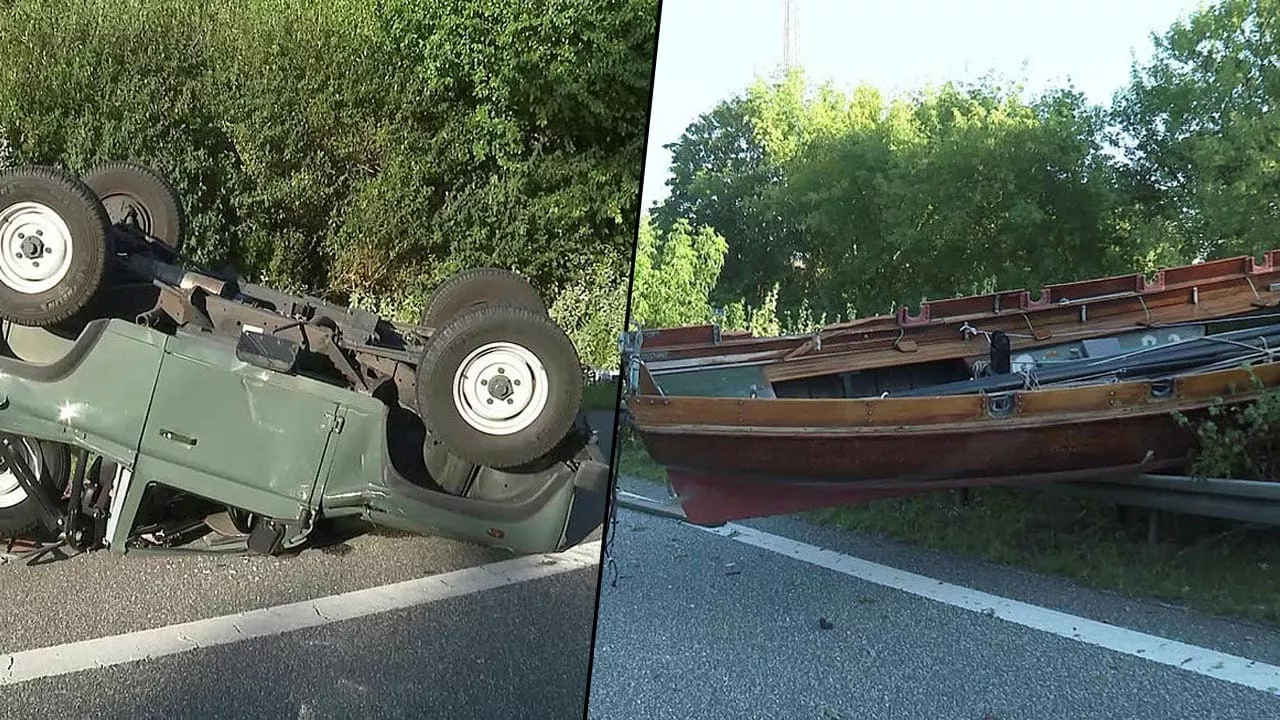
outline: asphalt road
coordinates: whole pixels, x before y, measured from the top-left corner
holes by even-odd
[[[763,719],[914,718],[940,720],[1232,718],[1280,718],[1280,697],[1039,631],[902,592],[657,517],[620,509],[611,552],[618,573],[615,587],[609,569],[604,575],[588,717],[592,720],[703,718]],[[1280,663],[1280,631],[1205,617],[1161,604],[1128,600],[1058,580],[814,526],[789,517],[742,524],[949,583],[1272,664]],[[625,478],[621,487],[652,498],[664,498],[661,487]]]
[[[260,638],[7,686],[0,691],[0,718],[288,718],[581,718],[584,705],[599,568],[595,565],[552,576],[403,609]],[[6,654],[187,622],[389,584],[510,559],[510,554],[448,540],[395,533],[368,533],[328,550],[310,549],[290,559],[124,556],[96,553],[37,567],[15,564],[0,566],[0,601],[9,620],[0,632],[0,653]],[[612,415],[593,416],[607,454]]]

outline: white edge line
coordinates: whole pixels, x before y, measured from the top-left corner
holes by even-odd
[[[1274,665],[1085,618],[930,578],[734,523],[709,528],[682,522],[687,527],[726,538],[870,582],[962,609],[986,615],[1039,631],[1258,690],[1273,695],[1280,695],[1280,666]]]
[[[561,574],[599,564],[601,541],[592,541],[559,553],[525,556],[426,577],[304,601],[117,635],[0,655],[0,686],[156,658],[197,649],[249,640],[425,604]]]

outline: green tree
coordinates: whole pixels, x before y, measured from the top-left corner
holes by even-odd
[[[461,268],[485,265],[518,269],[547,298],[578,297],[599,280],[615,285],[629,271],[657,16],[657,0],[554,0],[544,3],[473,0],[338,0],[320,4],[298,0],[17,0],[0,4],[0,44],[8,49],[0,70],[0,143],[13,163],[60,164],[77,171],[104,160],[134,160],[153,165],[175,182],[191,221],[190,252],[199,263],[233,263],[254,280],[360,302],[410,320],[431,288]],[[606,330],[564,304],[563,315],[585,324],[568,328],[587,348],[616,342],[582,335]],[[603,287],[591,303],[613,308]]]
[[[1280,221],[1280,118],[1276,111],[1280,90],[1280,8],[1278,0],[1220,0],[1173,24],[1163,35],[1154,37],[1155,51],[1149,64],[1133,67],[1131,85],[1115,97],[1114,114],[1130,165],[1126,186],[1132,197],[1131,231],[1150,238],[1149,244],[1165,243],[1164,255],[1181,259],[1210,258],[1252,253],[1276,248],[1275,228]]]
[[[554,0],[542,3],[471,0],[381,0],[381,33],[409,67],[389,128],[415,129],[394,131],[399,146],[410,149],[401,177],[416,177],[430,222],[417,222],[382,237],[412,246],[411,259],[449,258],[426,276],[436,280],[463,267],[479,265],[517,266],[541,288],[552,293],[594,273],[596,263],[607,263],[615,276],[627,272],[638,214],[638,193],[657,19],[656,0]],[[353,231],[339,241],[345,248],[365,247],[365,234]]]
[[[752,304],[761,304],[775,287],[781,285],[784,305],[803,297],[804,289],[796,284],[793,259],[803,245],[785,205],[786,163],[811,134],[823,131],[839,109],[842,98],[827,87],[812,95],[801,71],[793,71],[772,82],[761,78],[740,94],[723,101],[693,122],[676,142],[666,147],[673,153],[668,197],[653,213],[656,224],[667,230],[683,219],[695,228],[711,227],[726,239],[728,247],[724,268],[712,297],[718,304],[743,299]]]
[[[631,313],[632,322],[641,327],[670,327],[711,322],[715,318],[709,298],[722,270],[727,247],[726,241],[708,226],[696,230],[685,220],[677,220],[671,229],[664,232],[646,214],[642,219],[639,231],[634,274]]]
[[[695,227],[712,227],[726,238],[729,250],[712,300],[726,306],[738,300],[758,309],[774,301],[784,326],[799,329],[816,320],[892,311],[899,304],[1008,287],[1031,286],[1128,269],[1145,254],[1125,243],[1139,235],[1121,235],[1114,164],[1101,152],[1105,114],[1068,89],[1029,100],[1016,88],[985,81],[966,86],[952,84],[890,100],[869,86],[844,93],[828,86],[809,88],[799,72],[774,81],[760,80],[695,121],[673,148],[671,195],[654,213],[661,227],[685,218]]]
[[[903,146],[883,196],[886,252],[872,261],[893,266],[894,285],[883,289],[883,297],[897,304],[912,304],[922,299],[1016,288],[1037,288],[1045,284],[1127,271],[1129,257],[1114,247],[1109,221],[1115,200],[1112,190],[1112,165],[1100,151],[1104,119],[1101,109],[1089,106],[1081,95],[1069,90],[1053,91],[1027,102],[1017,90],[983,83],[966,88],[947,86],[913,101],[918,140]],[[892,307],[859,307],[884,312]]]

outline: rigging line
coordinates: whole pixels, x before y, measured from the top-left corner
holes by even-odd
[[[1016,373],[1024,378],[1024,389],[1029,376],[1037,389],[1044,387],[1058,387],[1077,384],[1090,384],[1109,377],[1127,376],[1133,378],[1143,377],[1144,373],[1154,371],[1139,365],[1101,370],[1093,373],[1074,375],[1057,380],[1042,381],[1038,373],[1027,373],[1022,372]],[[1266,351],[1247,345],[1242,345],[1254,352],[1224,358],[1218,357],[1207,362],[1185,365],[1175,372],[1174,377],[1195,372],[1205,372],[1207,368],[1226,368],[1235,367],[1261,359],[1271,360],[1277,351]]]
[[[1226,343],[1231,342],[1230,338],[1225,338],[1220,335],[1206,335],[1198,337],[1182,339],[1163,345],[1158,345],[1146,347],[1118,355],[1103,357],[1093,361],[1090,365],[1094,365],[1125,360],[1137,356],[1154,352],[1167,350],[1175,347],[1207,341],[1221,342]],[[1257,350],[1257,348],[1245,345],[1251,349]]]
[[[1267,357],[1266,353],[1254,353],[1218,360],[1208,363],[1186,366],[1173,373],[1170,377],[1181,377],[1186,375],[1195,374],[1236,367]],[[1112,377],[1118,378],[1122,374],[1132,371],[1128,378],[1137,379],[1143,377],[1143,367],[1125,368],[1088,375],[1076,376],[1059,381],[1050,381],[1042,384],[1047,387],[1059,387],[1096,384],[1096,381]]]
[[[1203,339],[1222,344],[1238,346],[1252,350],[1264,354],[1269,358],[1273,358],[1280,350],[1271,350],[1268,345],[1264,336],[1260,336],[1257,338],[1262,347],[1256,347],[1244,342],[1213,336],[1207,336]]]

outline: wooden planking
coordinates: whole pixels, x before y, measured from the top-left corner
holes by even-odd
[[[1017,351],[1060,342],[1079,340],[1142,329],[1148,316],[1153,324],[1205,321],[1255,310],[1251,294],[1246,298],[1237,293],[1203,291],[1198,306],[1183,302],[1154,305],[1147,312],[1112,311],[1109,316],[1098,317],[1090,310],[1090,323],[1079,323],[1077,306],[1067,310],[1074,318],[1053,318],[1051,322],[1038,320],[1034,328],[1050,332],[1047,339],[1013,338],[1013,349]],[[903,353],[895,349],[890,334],[877,339],[845,344],[824,346],[824,350],[796,360],[776,363],[766,370],[766,376],[773,382],[897,365],[903,363]],[[986,342],[965,341],[959,333],[950,328],[949,337],[936,332],[931,339],[915,338],[919,349],[911,354],[912,363],[973,357],[987,354]],[[1005,317],[977,325],[982,330],[1028,333],[1025,321]]]
[[[1056,303],[1062,300],[1084,300],[1092,297],[1125,293],[1140,293],[1147,289],[1144,276],[1139,273],[1127,275],[1049,285],[1043,288],[1040,299],[1035,303],[1046,305]]]
[[[766,429],[873,428],[894,428],[897,433],[912,428],[983,422],[1007,423],[1011,420],[987,417],[985,395],[870,399],[735,399],[692,397],[660,397],[637,395],[628,399],[628,405],[639,428],[657,431],[663,426],[742,428]],[[1247,369],[1233,369],[1177,378],[1170,398],[1156,398],[1151,394],[1152,382],[1145,380],[1101,385],[1014,392],[1014,415],[1017,420],[1050,424],[1089,415],[1125,412],[1164,413],[1203,407],[1218,397],[1244,400],[1258,395]],[[1253,368],[1264,388],[1280,387],[1280,361]]]
[[[657,374],[664,374],[671,372],[687,371],[722,366],[732,366],[764,363],[779,360],[779,354],[775,351],[766,351],[729,355],[713,356],[705,358],[668,360],[658,359],[648,359],[644,361],[651,371]]]
[[[660,393],[657,383],[647,367],[641,364],[638,370],[638,390],[645,395],[656,395]]]
[[[1278,269],[1275,260],[1280,251],[1273,250],[1266,254],[1264,262],[1259,264],[1249,255],[1160,270],[1153,282],[1148,283],[1142,274],[1137,273],[1049,285],[1042,288],[1039,299],[1032,301],[1028,290],[1001,291],[989,294],[924,302],[916,315],[911,315],[908,308],[901,308],[896,317],[900,325],[914,325],[969,312],[978,307],[989,313],[997,307],[1002,309],[1016,307],[1025,310],[1035,310],[1049,307],[1063,300],[1085,300],[1099,296],[1130,293],[1152,295],[1190,283],[1258,277],[1275,273]]]
[[[664,466],[724,474],[744,474],[760,477],[827,479],[833,481],[887,480],[940,480],[1081,470],[1154,460],[1160,461],[1185,455],[1189,429],[1181,428],[1170,413],[1100,415],[1080,421],[1045,424],[1016,424],[995,432],[991,427],[973,427],[964,432],[953,426],[940,426],[907,435],[886,430],[859,433],[719,434],[640,432],[652,458]]]
[[[1249,256],[1163,270],[1155,283],[1145,284],[1139,293],[1087,302],[1090,317],[1098,319],[1139,314],[1138,320],[1145,319],[1146,313],[1163,307],[1191,305],[1193,287],[1198,287],[1201,303],[1162,321],[1203,319],[1218,313],[1247,311],[1256,303],[1271,304],[1278,296],[1268,290],[1271,283],[1280,282],[1280,251],[1271,251],[1263,264],[1257,264]],[[875,316],[827,326],[823,332],[823,349],[839,341],[839,337],[866,338],[885,333],[912,333],[941,325],[980,321],[986,324],[1001,322],[1001,318],[1014,318],[1025,330],[1027,317],[1037,329],[1078,316],[1078,302],[1064,306],[1057,304],[1060,299],[1079,300],[1082,295],[1095,296],[1109,291],[1131,289],[1137,274],[1046,287],[1038,301],[1013,302],[1026,291],[1006,291],[989,295],[936,301],[922,306],[932,308],[928,322],[917,320],[903,325],[900,315]],[[811,336],[793,336],[778,338],[732,338],[726,332],[716,353],[732,352],[736,349],[769,349],[791,351],[811,341]],[[671,345],[664,344],[668,358],[695,357],[706,353],[709,344]],[[1232,301],[1215,307],[1212,301],[1215,297]]]
[[[928,417],[931,422],[940,423],[976,420],[984,416],[983,398],[975,396],[960,396],[939,398],[903,398],[890,402],[883,400],[811,399],[752,399],[634,396],[628,400],[628,407],[637,425],[696,425],[825,427],[872,426],[895,426],[918,423],[921,417]]]
[[[1265,389],[1280,385],[1280,361],[1247,368],[1239,368],[1212,373],[1179,377],[1175,382],[1175,397],[1190,399],[1206,399],[1216,397],[1249,396],[1257,394],[1258,390],[1255,386],[1255,376]]]
[[[883,347],[866,347],[872,343],[865,343],[864,347],[837,354],[817,355],[791,362],[780,362],[769,365],[764,369],[764,375],[770,383],[904,364],[915,364],[948,359],[959,359],[975,356],[987,356],[988,350],[980,345],[961,341],[915,344],[915,349],[908,353],[894,347],[891,340],[875,343]]]
[[[1252,256],[1241,256],[1166,269],[1159,273],[1155,284],[1166,287],[1204,281],[1230,275],[1242,276],[1261,275],[1274,271],[1272,252],[1267,253],[1266,259],[1262,265],[1258,265]]]
[[[924,317],[910,315],[905,308],[900,309],[896,323],[903,325],[914,325],[936,318],[984,314],[988,313],[1024,309],[1028,306],[1028,292],[1024,290],[1016,290],[985,295],[954,298],[927,302],[924,307]]]
[[[1129,382],[1017,393],[1015,403],[1015,412],[1022,416],[1047,416],[1105,411],[1117,408],[1140,406],[1150,401],[1151,383],[1146,381]]]
[[[715,342],[715,326],[710,324],[701,325],[640,331],[644,347],[662,347],[695,344],[709,344]]]
[[[1162,296],[1145,298],[1131,297],[1086,303],[1086,322],[1082,323],[1080,305],[1055,305],[1033,313],[1013,312],[955,317],[905,329],[895,325],[831,331],[824,336],[820,348],[806,348],[793,363],[859,349],[858,345],[872,342],[892,344],[899,337],[919,343],[962,341],[957,328],[967,322],[982,330],[1029,334],[1033,330],[1052,334],[1090,332],[1104,333],[1148,323],[1194,322],[1248,312],[1260,307],[1259,299],[1246,281],[1237,279],[1229,286],[1207,284],[1172,290]],[[713,354],[727,359],[732,354],[766,351],[785,353],[816,344],[811,337],[790,337],[723,343],[718,346],[683,346],[657,351],[664,360],[703,358]],[[1198,303],[1193,302],[1196,298],[1193,288],[1198,289]]]

